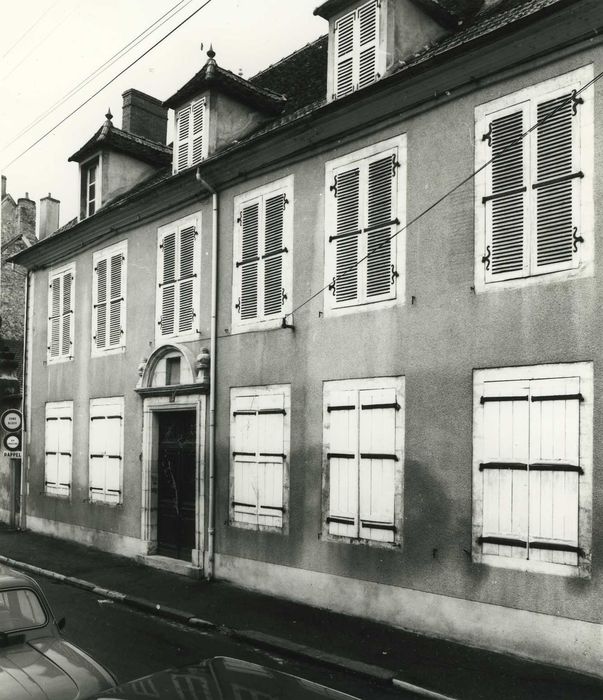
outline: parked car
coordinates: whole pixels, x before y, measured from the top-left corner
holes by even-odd
[[[177,669],[168,669],[118,686],[95,696],[93,700],[140,700],[145,697],[160,700],[227,700],[259,698],[270,700],[359,700],[349,695],[310,681],[260,665],[228,657],[216,657],[191,666]]]
[[[62,638],[60,630],[66,625],[64,618],[57,622],[40,587],[32,578],[0,565],[0,698],[8,700],[78,700],[98,693],[114,685],[116,681],[112,674],[79,648]]]

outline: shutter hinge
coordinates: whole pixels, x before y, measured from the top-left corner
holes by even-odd
[[[483,135],[482,137],[482,141],[486,141],[488,142],[488,146],[492,147],[492,140],[493,126],[490,122],[488,132]]]
[[[163,245],[163,241],[159,246],[160,250],[162,250],[164,246]]]
[[[334,192],[334,197],[337,198],[337,176],[334,176],[333,183],[334,184],[330,186],[329,189]]]
[[[285,290],[286,289],[282,288],[282,302],[280,303],[284,304],[285,300],[288,298],[285,292]]]
[[[395,279],[399,277],[399,274],[396,269],[395,271],[395,267],[392,263],[391,268],[391,282],[392,286],[395,282]]]
[[[236,223],[240,225],[242,222],[242,214],[239,214],[239,215],[236,220]]]
[[[238,302],[235,304],[235,308],[240,314],[241,305],[241,301],[239,296]]]
[[[331,291],[332,291],[334,297],[336,294],[336,277],[333,277],[333,278],[332,282],[328,285],[327,289]]]
[[[577,115],[578,105],[584,104],[584,99],[577,96],[577,90],[573,90],[571,94],[572,108],[572,113],[575,117]]]
[[[573,233],[573,249],[574,253],[578,253],[577,249],[578,243],[584,243],[584,239],[581,235],[577,235],[578,233],[578,228],[574,226]]]
[[[283,211],[289,203],[290,203],[288,198],[285,196],[283,196]]]
[[[486,254],[482,257],[481,262],[485,265],[485,269],[488,270],[490,269],[491,251],[491,250],[490,245],[486,246]]]
[[[157,323],[160,327],[162,324],[162,318],[161,316]]]
[[[392,177],[395,177],[396,171],[396,169],[400,167],[400,164],[396,157],[396,154],[392,154],[391,159],[392,157]]]

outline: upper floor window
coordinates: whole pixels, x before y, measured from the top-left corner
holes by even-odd
[[[177,111],[175,122],[174,156],[173,171],[177,172],[198,163],[207,156],[207,148],[206,99],[204,97],[191,103]]]
[[[74,346],[73,332],[74,300],[74,282],[75,264],[72,263],[61,268],[52,270],[49,274],[48,319],[48,333],[47,358],[49,362],[63,360],[69,360],[73,358]]]
[[[111,247],[95,253],[93,257],[93,323],[92,354],[99,354],[104,351],[125,346],[126,268],[127,243],[125,241]]]
[[[518,286],[545,274],[563,277],[592,274],[593,236],[592,180],[593,174],[593,105],[592,88],[576,94],[593,76],[592,65],[482,105],[476,111],[477,169],[483,168],[476,179],[476,288],[483,290],[491,286]]]
[[[199,282],[200,256],[200,227],[201,215],[190,216],[160,228],[158,236],[159,249],[158,254],[158,281],[156,307],[158,316],[157,323],[157,341],[178,336],[196,336],[199,332],[198,323],[200,287]]]
[[[325,221],[325,285],[329,286],[325,294],[325,307],[331,310],[390,300],[404,300],[404,233],[397,233],[405,224],[405,203],[406,141],[403,136],[369,147],[326,164]]]
[[[371,1],[344,15],[335,22],[333,62],[334,69],[333,82],[333,97],[338,98],[364,87],[373,82],[379,77],[378,70],[379,42],[380,4],[378,0]]]
[[[81,197],[80,218],[83,219],[93,215],[100,206],[101,199],[100,164],[100,157],[96,157],[81,166]]]
[[[233,326],[234,330],[252,327],[269,327],[279,325],[283,317],[291,311],[293,200],[293,177],[291,176],[235,198],[235,211],[233,291]]]

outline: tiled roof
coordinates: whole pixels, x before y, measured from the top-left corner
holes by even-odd
[[[146,162],[156,165],[165,165],[171,162],[172,154],[172,149],[168,146],[152,141],[144,137],[119,129],[112,124],[109,117],[100,129],[76,152],[67,160],[80,162],[93,152],[102,146],[128,154]]]

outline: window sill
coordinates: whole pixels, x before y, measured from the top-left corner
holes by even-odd
[[[100,499],[88,499],[87,502],[89,505],[96,506],[101,506],[111,508],[123,508],[123,501],[117,503],[105,501]]]
[[[281,526],[263,525],[259,525],[237,521],[231,518],[229,521],[229,526],[239,529],[258,532],[266,532],[287,535],[288,531],[284,522]]]
[[[481,278],[478,282],[476,277],[475,290],[476,294],[487,293],[506,290],[527,288],[559,283],[585,278],[589,278],[594,276],[594,266],[592,261],[571,269],[545,273],[518,278],[498,281],[486,282]],[[481,261],[480,268],[483,268]]]
[[[283,318],[289,314],[283,311],[283,313],[277,318],[265,320],[261,320],[250,322],[247,324],[242,324],[239,322],[232,324],[231,332],[230,335],[236,335],[250,332],[267,331],[274,330],[282,328]]]
[[[401,549],[401,544],[399,541],[387,542],[362,538],[354,538],[335,535],[325,532],[323,532],[320,539],[325,542],[330,542],[334,543],[347,544],[355,546],[364,546],[375,547],[383,549]]]
[[[47,366],[60,364],[73,361],[74,360],[74,356],[72,354],[71,356],[55,358],[47,358],[46,362]]]
[[[566,577],[569,578],[591,578],[590,562],[575,566],[562,564],[519,559],[494,555],[473,554],[473,563],[495,567],[509,569],[522,572],[528,572]]]
[[[91,354],[91,358],[96,358],[113,355],[125,354],[126,348],[126,344],[114,347],[103,349],[92,349]]]
[[[404,299],[398,296],[397,298],[371,302],[365,302],[354,305],[346,306],[337,306],[329,307],[325,304],[323,313],[325,318],[331,318],[359,313],[365,313],[398,307],[404,305]]]

